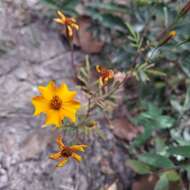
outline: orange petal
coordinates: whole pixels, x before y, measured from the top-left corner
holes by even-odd
[[[56,86],[54,81],[50,81],[47,86],[39,86],[38,88],[41,94],[45,99],[50,100],[51,100],[54,95],[55,95],[56,90]]]
[[[81,145],[74,145],[70,147],[72,151],[79,151],[83,152],[86,150],[84,149],[88,147],[88,146],[83,144]]]
[[[82,160],[81,156],[75,153],[72,153],[71,157],[77,161],[80,162]]]
[[[53,153],[49,155],[49,158],[55,160],[57,160],[61,158],[62,156],[61,157],[61,152],[55,152],[57,153]]]
[[[98,65],[96,65],[96,70],[99,74],[101,71],[101,67]]]
[[[43,113],[47,112],[48,108],[48,101],[44,98],[41,96],[37,96],[33,98],[32,99],[32,103],[35,108],[34,116],[35,114],[35,116],[41,114],[39,113],[45,112]]]
[[[68,159],[63,159],[65,160],[62,160],[59,162],[58,163],[56,166],[56,168],[59,167],[63,167],[68,161]]]
[[[60,150],[61,148],[61,150],[64,149],[64,145],[63,140],[61,135],[60,135],[56,138],[56,142]]]

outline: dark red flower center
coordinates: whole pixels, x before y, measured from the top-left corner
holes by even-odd
[[[70,157],[72,154],[72,152],[70,148],[69,147],[65,147],[61,152],[61,155],[64,157]]]
[[[51,100],[50,103],[50,107],[55,110],[59,110],[62,106],[62,101],[58,96],[54,96]]]

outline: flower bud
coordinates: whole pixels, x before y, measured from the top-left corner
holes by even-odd
[[[168,42],[176,36],[176,31],[172,31],[168,33],[163,40],[161,40],[160,44],[159,42],[159,47],[162,46]]]

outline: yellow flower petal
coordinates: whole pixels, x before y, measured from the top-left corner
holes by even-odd
[[[72,38],[73,36],[73,30],[71,26],[69,25],[67,25],[66,28],[66,34],[68,38]]]
[[[49,155],[49,158],[55,160],[57,160],[61,158],[61,152],[55,152],[57,153],[53,153]]]
[[[62,19],[58,18],[56,18],[53,20],[57,23],[61,24],[65,24],[65,23]]]
[[[73,101],[63,102],[63,109],[66,108],[71,109],[69,110],[75,111],[80,108],[80,102],[79,102],[75,100],[71,100]]]
[[[61,119],[59,111],[51,110],[50,109],[47,113],[45,124],[46,125],[54,125],[59,128],[60,126],[61,128],[62,121],[62,117]]]
[[[76,110],[72,110],[72,108],[66,107],[62,109],[61,113],[62,117],[66,117],[70,119],[71,121],[75,123],[76,121]]]
[[[35,115],[36,116],[43,112],[46,112],[48,109],[48,104],[46,99],[45,99],[41,96],[37,96],[33,98],[32,99],[32,103],[35,108],[34,116]]]
[[[101,78],[100,76],[99,81],[100,86],[104,86],[104,83],[102,77]]]
[[[70,147],[72,151],[79,151],[84,152],[85,150],[86,147],[87,149],[87,145],[82,145],[84,144],[80,145],[74,145]]]
[[[99,74],[101,71],[101,67],[98,65],[96,65],[96,70]]]
[[[58,10],[57,13],[60,18],[61,16],[61,19],[66,20],[66,18],[63,12]]]
[[[72,26],[70,27],[77,29],[75,30],[79,30],[79,25],[77,23],[76,19],[72,18],[69,19],[72,21],[70,25]]]
[[[77,161],[80,162],[82,160],[81,156],[75,153],[72,153],[71,157]]]
[[[45,99],[50,100],[51,100],[54,95],[55,95],[56,89],[55,82],[54,81],[50,81],[47,86],[39,86],[38,88],[41,94]]]
[[[68,161],[68,159],[63,159],[65,160],[61,160],[56,166],[57,167],[63,167]]]
[[[60,150],[63,150],[64,149],[64,145],[63,140],[61,135],[60,135],[56,138],[56,142]]]
[[[64,83],[62,83],[57,89],[56,91],[57,95],[61,98],[63,102],[67,102],[68,101],[73,100],[73,99],[76,95],[76,91],[69,91],[69,90],[66,84]]]

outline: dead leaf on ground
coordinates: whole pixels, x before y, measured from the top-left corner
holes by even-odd
[[[101,41],[94,38],[92,34],[89,30],[90,27],[92,22],[90,18],[91,17],[85,16],[81,16],[78,18],[78,22],[80,27],[78,35],[79,40],[81,49],[87,53],[98,53],[102,50],[104,43]]]
[[[124,117],[120,118],[119,118],[112,121],[112,128],[115,135],[120,138],[124,140],[130,141],[134,139],[140,132],[142,132],[143,129],[140,127],[138,127],[138,128],[133,125]]]
[[[140,180],[135,181],[132,186],[132,190],[154,190],[154,187],[158,179],[158,176],[154,175],[151,175],[147,176],[143,176],[138,179]]]
[[[154,190],[154,188],[156,184],[159,179],[158,175],[154,174],[153,174],[146,176],[142,176],[137,180],[133,183],[132,188],[132,190]],[[170,183],[169,190],[175,190],[184,189],[182,183],[176,182],[172,182],[174,183]]]

